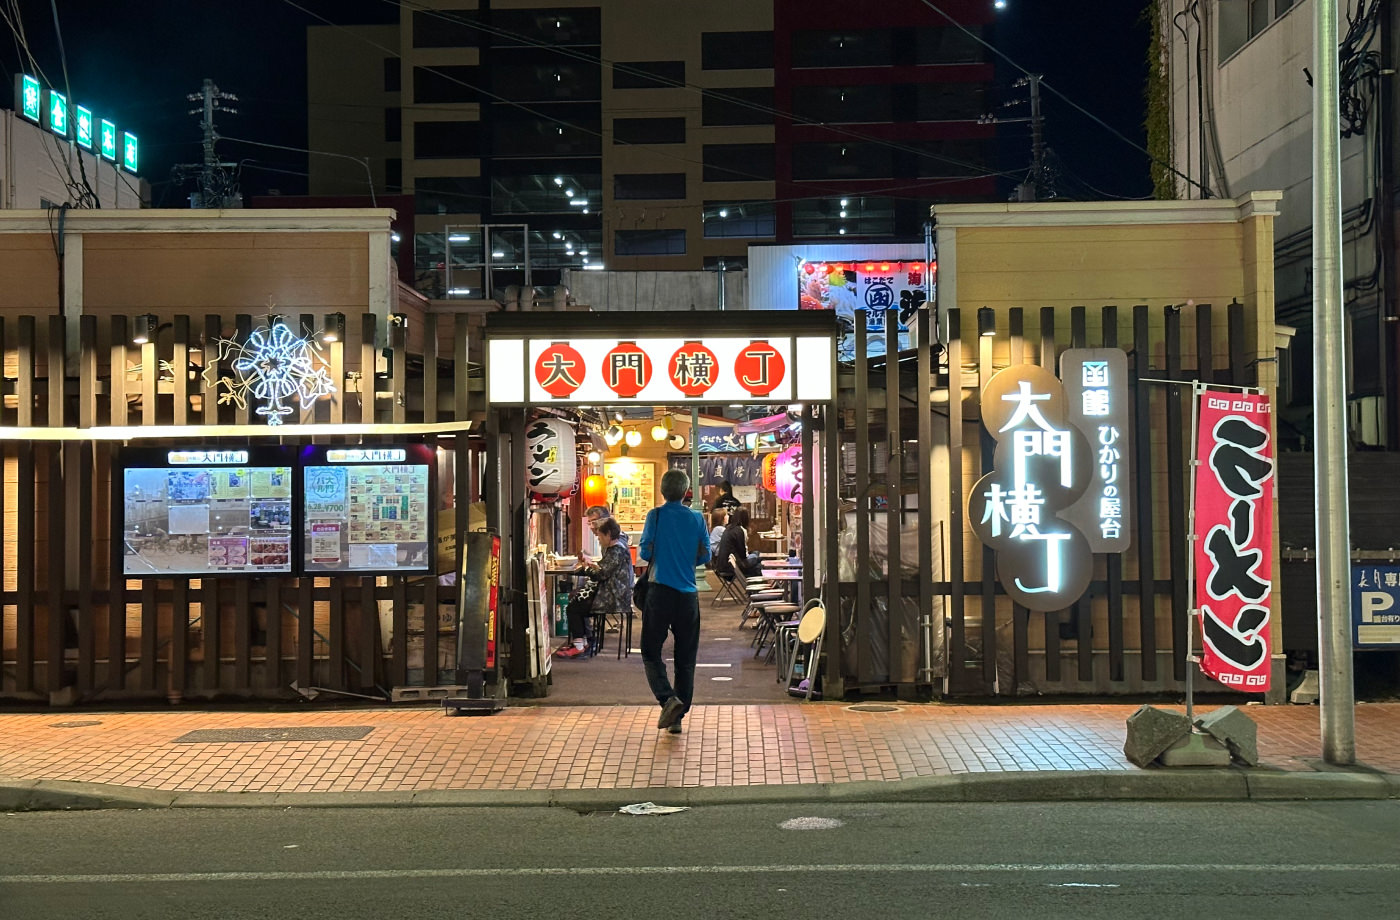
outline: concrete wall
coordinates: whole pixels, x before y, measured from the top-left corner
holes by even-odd
[[[565,271],[562,281],[576,302],[597,311],[718,310],[718,273],[713,271]],[[748,310],[746,271],[727,271],[725,275],[725,310]]]

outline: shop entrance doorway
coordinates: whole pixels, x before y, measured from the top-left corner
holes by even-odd
[[[835,577],[837,506],[830,487],[835,469],[836,320],[826,313],[748,311],[739,313],[654,313],[629,315],[626,322],[606,313],[548,314],[493,314],[486,325],[487,467],[483,485],[487,526],[502,536],[501,599],[495,691],[498,695],[545,697],[573,703],[650,702],[639,657],[640,618],[617,620],[615,633],[602,632],[602,651],[586,663],[552,657],[565,639],[556,635],[557,581],[593,544],[583,521],[584,502],[541,499],[537,489],[541,453],[528,432],[542,417],[574,423],[576,453],[585,461],[582,476],[613,474],[606,501],[634,547],[647,509],[661,502],[657,486],[667,468],[684,468],[692,479],[691,506],[704,514],[717,502],[721,478],[743,491],[736,497],[749,516],[752,542],[795,597],[820,599]],[[754,659],[751,631],[739,629],[742,602],[714,595],[722,586],[710,571],[701,592],[703,648],[697,678],[699,695],[725,684],[723,696],[780,699],[775,661],[769,665],[767,648]],[[787,507],[762,482],[762,455],[781,442],[786,455]],[[729,429],[732,450],[700,450],[719,435],[705,429]],[[764,532],[752,527],[754,507],[767,514]],[[653,427],[668,434],[653,440]]]

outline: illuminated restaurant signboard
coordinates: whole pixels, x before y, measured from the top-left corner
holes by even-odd
[[[488,341],[487,399],[493,404],[613,404],[630,401],[653,404],[822,401],[832,398],[835,377],[829,336],[736,336],[711,337],[567,338],[493,338]]]
[[[886,352],[886,310],[898,309],[898,350],[911,347],[910,324],[927,297],[926,284],[937,271],[937,262],[874,260],[811,261],[803,259],[797,265],[798,305],[800,310],[833,310],[836,314],[842,330],[838,340],[838,350],[841,360],[852,360],[855,353],[854,329],[857,309],[867,310],[867,355],[880,355]]]
[[[1061,610],[1082,597],[1092,580],[1094,552],[1120,552],[1127,547],[1129,491],[1127,482],[1125,391],[1116,389],[1115,370],[1125,366],[1108,349],[1072,350],[1064,366],[1080,375],[1067,387],[1048,370],[1032,365],[1011,366],[993,375],[982,393],[982,421],[995,443],[992,470],[975,483],[968,501],[969,522],[981,541],[995,551],[998,579],[1015,602],[1035,611]]]
[[[131,577],[168,577],[189,575],[290,574],[293,568],[293,454],[285,448],[254,448],[250,450],[125,450],[120,457],[120,474],[113,477],[122,514],[122,570]]]
[[[433,492],[434,450],[426,445],[407,445],[398,447],[332,448],[312,445],[302,449],[303,509],[303,571],[308,574],[428,573],[435,564],[433,544]]]

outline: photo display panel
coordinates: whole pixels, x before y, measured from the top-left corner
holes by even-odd
[[[433,490],[435,454],[427,445],[346,447],[310,446],[302,449],[303,508],[303,572],[310,574],[337,573],[367,574],[428,573],[433,569]]]
[[[291,574],[294,560],[294,452],[288,448],[269,447],[226,450],[193,449],[135,449],[122,452],[120,476],[113,479],[122,513],[123,573],[132,577],[174,577],[188,575]]]

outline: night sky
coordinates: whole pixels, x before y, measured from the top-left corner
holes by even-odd
[[[205,76],[239,97],[239,114],[218,117],[220,134],[295,147],[306,146],[305,27],[315,21],[281,0],[257,0],[220,4],[202,0],[148,0],[119,4],[105,0],[58,0],[72,100],[138,134],[142,143],[142,173],[152,182],[155,204],[182,208],[186,193],[167,182],[171,165],[200,159],[198,119],[184,95],[198,91]],[[1143,144],[1142,113],[1147,29],[1139,20],[1147,0],[1011,0],[1000,15],[993,42],[1014,61],[1044,76],[1044,81],[1139,144]],[[1151,192],[1146,157],[1050,93],[1044,93],[1048,141],[1067,171],[1060,188],[1076,197],[1093,197],[1086,184],[1114,197],[1141,197]],[[304,192],[306,168],[305,155],[225,142],[218,148],[223,159],[254,159],[243,171],[244,195],[260,194],[272,187],[290,195]],[[58,47],[49,0],[0,0],[8,14],[17,1],[34,57],[51,83],[61,83]],[[296,0],[337,23],[396,21],[398,9],[384,0]],[[12,74],[33,69],[4,22],[0,22],[0,60],[7,78],[0,102],[12,108]],[[1029,126],[1008,125],[1003,167],[1021,169],[1029,162]],[[1001,60],[999,81],[1008,85],[1015,73]],[[915,6],[919,0],[885,0]]]

